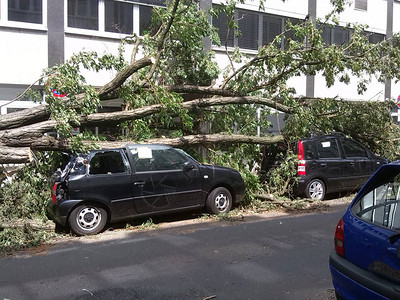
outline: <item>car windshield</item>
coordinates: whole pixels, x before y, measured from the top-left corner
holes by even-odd
[[[198,161],[190,155],[183,150],[178,148],[173,148],[183,155],[189,158],[197,163],[198,163]]]

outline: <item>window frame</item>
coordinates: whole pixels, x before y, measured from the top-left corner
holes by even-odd
[[[327,159],[325,160],[334,159],[340,159],[342,158],[339,144],[336,138],[325,138],[316,141],[316,149],[318,157],[318,159]],[[321,156],[320,148],[319,145],[321,145],[321,149],[326,148],[336,149],[337,151],[337,156],[331,157],[325,157]],[[323,143],[325,142],[329,142],[331,146],[327,147],[323,147]],[[332,145],[335,145],[335,147],[332,147]]]
[[[250,10],[242,8],[237,8],[234,14],[234,18],[237,25],[239,26],[240,14],[248,12],[248,14],[254,14],[258,16],[258,32],[253,36],[256,36],[258,48],[257,49],[249,48],[243,48],[239,46],[239,41],[240,37],[233,37],[233,44],[228,43],[227,48],[232,50],[235,46],[239,48],[241,52],[256,53],[259,47],[264,45],[264,20],[270,18],[276,19],[281,21],[281,32],[283,32],[285,26],[287,21],[292,21],[292,23],[296,21],[300,21],[302,19],[293,17],[277,15],[268,13],[264,13],[257,11]],[[221,49],[225,49],[224,41],[220,35],[221,42],[221,46],[212,45],[214,48]],[[285,45],[285,40],[287,37],[285,34],[285,38],[281,41],[280,45],[276,45],[281,49],[284,49]],[[213,26],[219,29],[218,24],[214,23],[215,18],[211,18],[211,22]],[[217,4],[213,4],[213,8],[219,5]]]
[[[98,30],[94,30],[77,28],[68,26],[68,1],[64,1],[64,9],[66,13],[64,15],[64,30],[66,34],[87,35],[94,36],[104,38],[114,38],[119,39],[131,35],[131,34],[122,33],[116,32],[110,32],[105,30],[106,25],[105,24],[106,15],[105,8],[105,0],[98,0],[98,21],[99,25]],[[121,3],[126,3],[132,5],[133,25],[133,30],[132,34],[136,34],[140,36],[141,31],[140,27],[141,21],[140,10],[140,6],[163,7],[160,5],[151,5],[143,0],[143,4],[139,1],[132,1],[121,1]],[[47,1],[49,0],[42,0]]]
[[[25,29],[38,30],[47,31],[47,2],[52,0],[41,0],[42,2],[42,22],[41,24],[18,21],[12,21],[8,20],[8,0],[3,0],[5,1],[0,1],[0,26],[16,28]]]
[[[354,9],[357,10],[362,11],[366,11],[364,12],[368,11],[368,0],[354,0]]]

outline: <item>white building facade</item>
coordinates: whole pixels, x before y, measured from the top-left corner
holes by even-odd
[[[120,39],[128,34],[135,33],[139,35],[146,29],[150,22],[152,6],[162,4],[162,0],[4,0],[0,0],[0,115],[37,105],[31,101],[12,101],[30,85],[40,90],[37,82],[43,69],[63,62],[73,54],[83,50],[88,51],[94,50],[100,54],[107,52],[116,53]],[[242,36],[238,38],[231,36],[226,37],[226,28],[221,17],[211,21],[218,27],[222,43],[232,47],[238,46],[241,51],[251,54],[256,53],[257,47],[269,42],[281,31],[287,19],[294,20],[303,20],[307,16],[313,18],[323,18],[331,9],[330,0],[266,0],[265,11],[259,12],[257,1],[239,5],[236,12],[239,28],[242,32]],[[382,40],[400,31],[400,0],[354,0],[352,6],[347,8],[340,18],[340,26],[352,22],[369,25],[372,42]],[[338,95],[343,98],[351,100],[372,100],[395,99],[400,95],[400,85],[389,81],[385,84],[373,82],[364,95],[358,95],[354,84],[347,85],[339,83],[328,89],[323,78],[318,75],[314,77],[298,77],[288,83],[296,89],[298,94],[319,97],[333,97]],[[325,31],[324,38],[327,43],[341,43],[349,38],[350,33],[339,26]],[[97,74],[88,74],[88,82],[95,86],[101,86],[110,80],[114,74],[105,72]],[[216,53],[216,60],[222,67],[228,63],[224,49],[209,45]],[[220,4],[219,0],[200,0],[201,7],[205,9]],[[397,109],[394,105],[393,116],[397,118]]]

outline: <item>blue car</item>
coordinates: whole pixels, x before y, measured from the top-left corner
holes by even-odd
[[[331,252],[329,264],[337,299],[358,300],[400,299],[400,161],[385,165],[378,169],[357,194],[344,215],[337,225],[334,237],[335,250]]]

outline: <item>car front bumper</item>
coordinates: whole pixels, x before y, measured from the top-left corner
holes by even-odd
[[[390,281],[376,275],[353,264],[344,258],[336,254],[335,251],[332,250],[329,261],[329,265],[333,284],[336,292],[346,300],[381,300],[400,299],[400,286]]]

